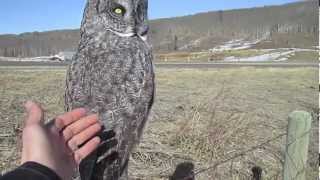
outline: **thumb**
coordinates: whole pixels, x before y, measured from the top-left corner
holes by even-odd
[[[25,119],[25,126],[33,125],[34,124],[38,124],[42,123],[43,117],[43,111],[39,104],[34,103],[36,102],[28,101],[25,105],[25,110],[27,114],[27,115]]]

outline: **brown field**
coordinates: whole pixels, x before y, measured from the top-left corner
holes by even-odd
[[[319,52],[315,52],[317,51],[313,52],[297,52],[292,56],[288,59],[288,61],[293,62],[302,62],[300,61],[309,62],[319,62]]]
[[[249,179],[252,167],[257,166],[263,168],[263,178],[268,179],[281,179],[285,136],[264,144],[268,140],[286,132],[288,114],[295,110],[305,110],[312,113],[315,120],[318,109],[318,68],[295,68],[291,69],[271,68],[236,68],[232,69],[191,69],[157,69],[156,74],[157,91],[155,104],[141,144],[133,154],[130,164],[130,174],[135,179],[168,179],[179,163],[188,162],[193,164],[199,180],[217,179],[221,180],[234,179]],[[0,174],[6,172],[19,164],[21,122],[24,114],[22,103],[28,99],[39,101],[47,111],[47,119],[51,119],[56,115],[63,112],[64,100],[63,100],[65,72],[63,68],[59,69],[31,68],[27,69],[7,68],[0,68]],[[316,179],[318,175],[318,122],[316,119],[313,124],[307,173],[307,179]],[[207,168],[238,154],[240,155],[214,168],[204,171],[200,170]],[[255,146],[254,150],[247,152],[250,148]]]

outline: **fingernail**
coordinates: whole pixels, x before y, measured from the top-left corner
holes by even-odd
[[[101,141],[100,136],[99,138],[98,135],[95,139],[95,141],[98,145]]]

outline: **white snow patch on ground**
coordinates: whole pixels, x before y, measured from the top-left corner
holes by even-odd
[[[193,47],[195,47],[199,46],[201,42],[201,37],[200,39],[196,39],[196,40],[189,42],[191,43],[186,44],[183,46],[178,49],[180,50],[187,50]]]
[[[311,49],[297,48],[279,48],[275,49],[264,49],[262,50],[269,51],[281,51],[279,50],[284,51],[286,51],[293,50],[297,52],[305,51],[308,52],[317,52],[319,51],[315,48],[316,49]]]
[[[5,61],[22,62],[63,62],[71,60],[75,53],[76,52],[68,51],[62,51],[55,55],[49,56],[30,57],[23,58],[19,57],[0,57],[0,61]]]
[[[243,39],[236,39],[238,40],[233,40],[229,41],[222,45],[215,47],[211,49],[209,49],[209,52],[220,52],[228,50],[237,50],[248,49],[252,47],[254,45],[260,42],[262,40],[248,41],[247,41]]]
[[[225,58],[224,61],[231,62],[255,62],[274,61],[284,61],[288,60],[289,57],[293,56],[296,52],[307,51],[315,51],[317,50],[308,49],[290,48],[283,48],[279,49],[270,49],[266,51],[266,54],[256,56],[248,57],[241,58],[232,56],[230,57]],[[278,51],[276,52],[271,52],[273,51]]]
[[[51,60],[52,57],[50,56],[51,57],[44,56],[46,57],[35,57],[25,58],[9,57],[0,57],[0,61],[3,60],[1,61],[6,61],[21,62],[60,62],[58,61]]]

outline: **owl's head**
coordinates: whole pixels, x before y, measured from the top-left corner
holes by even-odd
[[[149,27],[147,23],[148,17],[147,13],[148,5],[148,0],[88,0],[89,4],[89,9],[87,9],[87,14],[85,18],[91,18],[87,16],[93,16],[95,22],[95,26],[98,26],[104,29],[102,30],[110,31],[115,34],[122,37],[127,37],[138,36],[146,42],[148,30]]]

